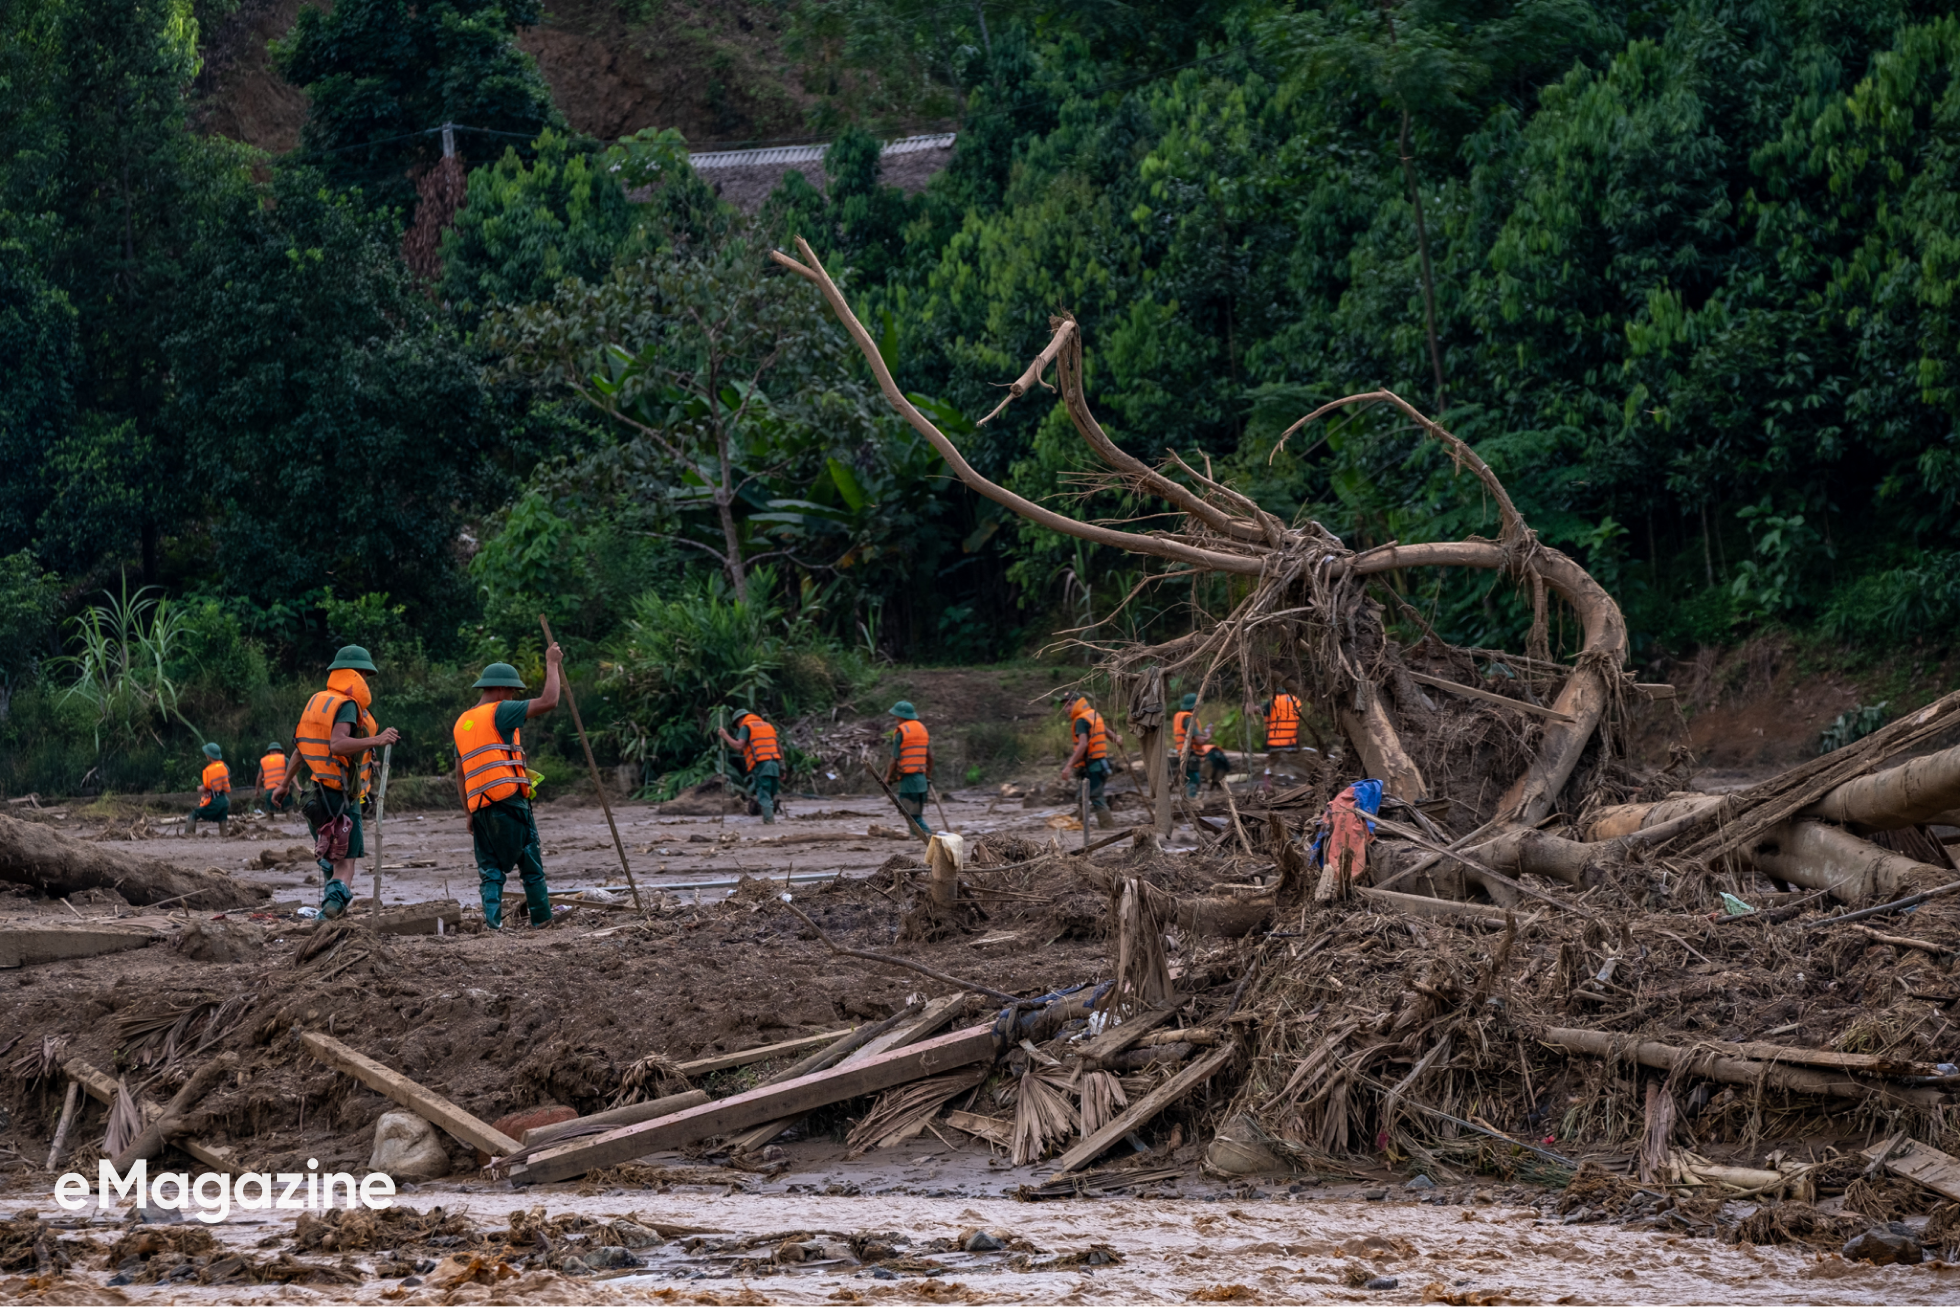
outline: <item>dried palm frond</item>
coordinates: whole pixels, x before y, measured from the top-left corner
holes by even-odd
[[[687,1078],[672,1059],[660,1053],[650,1053],[631,1064],[622,1075],[620,1086],[610,1101],[609,1106],[617,1107],[687,1091],[690,1086]]]
[[[44,1035],[40,1040],[28,1046],[10,1066],[11,1074],[29,1088],[51,1079],[60,1071],[62,1057],[67,1041],[64,1036]]]
[[[1086,1138],[1116,1117],[1117,1109],[1128,1106],[1128,1099],[1117,1075],[1107,1071],[1089,1071],[1081,1076],[1077,1087],[1080,1101],[1079,1133]]]
[[[134,1095],[125,1080],[118,1079],[115,1096],[110,1107],[102,1151],[106,1157],[116,1157],[141,1133],[144,1123]]]
[[[953,1097],[979,1083],[988,1073],[987,1067],[975,1066],[897,1087],[882,1094],[868,1114],[853,1127],[846,1141],[853,1157],[873,1148],[890,1146],[921,1133],[927,1122]]]
[[[1030,1070],[1021,1076],[1017,1087],[1014,1131],[1013,1162],[1015,1166],[1027,1165],[1045,1156],[1051,1147],[1075,1131],[1079,1121],[1078,1114],[1065,1095],[1069,1082],[1052,1072]]]

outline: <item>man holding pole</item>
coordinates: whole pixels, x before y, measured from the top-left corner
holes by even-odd
[[[1062,770],[1060,779],[1065,782],[1072,774],[1080,784],[1086,784],[1089,803],[1099,827],[1110,828],[1115,824],[1105,791],[1106,779],[1110,772],[1108,761],[1108,742],[1112,737],[1120,743],[1122,738],[1104,722],[1087,693],[1072,696],[1067,706],[1072,723],[1074,750]]]
[[[933,832],[923,819],[934,762],[927,729],[919,719],[910,700],[900,700],[891,707],[888,713],[899,721],[892,734],[892,753],[884,779],[887,784],[897,781],[896,801],[903,816],[925,838],[930,839]]]
[[[453,725],[458,793],[465,807],[480,877],[480,894],[486,927],[502,928],[502,892],[508,873],[516,868],[523,882],[531,927],[550,926],[552,915],[537,829],[530,801],[532,790],[523,752],[521,734],[525,721],[554,710],[560,696],[562,648],[554,641],[545,652],[546,674],[543,690],[536,699],[518,699],[525,684],[513,665],[491,663],[472,686],[482,691],[477,705],[462,714]]]
[[[316,842],[315,852],[325,880],[320,914],[328,920],[342,916],[353,896],[348,884],[357,860],[365,855],[358,785],[370,750],[397,742],[401,735],[395,728],[381,729],[370,711],[373,696],[367,677],[378,672],[366,648],[351,645],[340,648],[328,671],[327,688],[309,699],[294,737],[302,767],[294,764],[272,792],[273,803],[283,805],[302,772],[312,777],[314,792],[301,809]]]

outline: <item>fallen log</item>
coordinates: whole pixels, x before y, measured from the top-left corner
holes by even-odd
[[[1398,910],[1433,919],[1474,922],[1502,928],[1508,912],[1503,908],[1365,887],[1357,891],[1360,898],[1381,908]]]
[[[620,1164],[651,1153],[811,1111],[828,1105],[990,1059],[996,1054],[996,1042],[991,1024],[949,1033],[910,1048],[890,1050],[863,1062],[846,1065],[778,1085],[761,1088],[664,1117],[623,1127],[589,1140],[572,1141],[547,1150],[511,1168],[510,1177],[515,1184],[545,1183],[570,1178],[596,1168]]]
[[[1882,1164],[1895,1174],[1920,1184],[1953,1201],[1960,1201],[1960,1161],[1940,1150],[1913,1140],[1887,1141],[1864,1151],[1864,1156]]]
[[[1797,820],[1774,827],[1758,842],[1745,851],[1750,862],[1760,871],[1805,888],[1825,890],[1842,903],[1855,904],[1878,894],[1887,897],[1933,888],[1952,875],[1949,869],[1926,864],[1885,849],[1842,828],[1814,820]]]
[[[81,926],[63,922],[51,924],[31,925],[22,924],[0,927],[0,970],[141,949],[165,938],[156,930],[137,925],[119,925],[104,923],[98,926]]]
[[[270,898],[270,889],[244,882],[220,872],[190,870],[127,849],[77,838],[36,823],[0,814],[0,881],[32,886],[51,897],[63,897],[89,889],[114,889],[132,905],[147,906],[178,898],[194,909],[222,909],[252,905]]]
[[[1646,1066],[1669,1071],[1684,1064],[1688,1073],[1731,1084],[1753,1086],[1759,1083],[1786,1091],[1821,1096],[1871,1100],[1892,1106],[1927,1109],[1941,1106],[1945,1096],[1937,1089],[1896,1087],[1762,1061],[1748,1060],[1591,1030],[1551,1028],[1542,1036],[1544,1044],[1597,1057],[1624,1057]]]
[[[147,1122],[143,1129],[112,1161],[118,1173],[125,1173],[139,1160],[152,1159],[160,1155],[167,1143],[187,1132],[186,1114],[225,1075],[236,1069],[239,1061],[234,1053],[228,1052],[207,1061],[190,1076],[159,1115]]]
[[[1888,830],[1935,822],[1960,805],[1960,745],[1912,760],[1886,770],[1845,781],[1801,812],[1802,816],[1875,829]]]
[[[80,1059],[72,1059],[62,1065],[64,1073],[92,1097],[106,1106],[113,1104],[117,1091],[117,1081]],[[230,1149],[210,1144],[206,1141],[178,1136],[169,1142],[198,1161],[216,1170],[237,1174],[244,1169],[235,1160]],[[164,1109],[151,1102],[138,1098],[137,1103],[138,1113],[146,1123],[163,1115]]]
[[[1228,1044],[1215,1049],[1205,1057],[1187,1067],[1129,1107],[1125,1111],[1063,1154],[1056,1169],[1059,1174],[1082,1169],[1127,1135],[1152,1121],[1159,1113],[1208,1080],[1231,1061],[1237,1052],[1236,1045]]]
[[[406,1077],[361,1054],[329,1036],[315,1031],[298,1032],[299,1043],[315,1058],[357,1079],[465,1143],[469,1143],[494,1158],[507,1156],[518,1151],[520,1144],[456,1105]]]

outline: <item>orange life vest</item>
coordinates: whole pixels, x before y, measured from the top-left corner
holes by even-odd
[[[922,723],[915,719],[900,720],[894,730],[900,742],[898,769],[901,774],[917,774],[927,771],[929,734]]]
[[[500,703],[492,702],[479,705],[465,712],[456,721],[452,733],[463,775],[466,804],[472,812],[492,802],[515,796],[530,797],[531,790],[521,746],[521,728],[513,732],[512,740],[508,744],[497,734],[494,718]]]
[[[230,794],[231,782],[227,765],[221,761],[212,761],[203,770],[201,780],[202,788],[207,792],[199,806],[208,806],[217,796]]]
[[[1268,749],[1295,748],[1299,744],[1300,700],[1291,694],[1279,693],[1273,697],[1266,727],[1266,743]]]
[[[286,755],[282,752],[272,752],[261,758],[261,788],[268,790],[275,790],[284,782],[287,769]]]
[[[1084,763],[1105,760],[1107,756],[1107,741],[1105,724],[1099,713],[1092,708],[1079,708],[1073,715],[1076,721],[1087,720],[1089,724],[1088,745],[1084,757]]]
[[[352,701],[350,696],[330,689],[318,692],[309,700],[295,734],[297,752],[308,768],[316,785],[335,790],[345,789],[345,776],[362,772],[368,764],[371,751],[365,751],[356,758],[337,758],[330,752],[333,725],[342,705]],[[378,724],[367,710],[357,706],[357,729],[363,737],[371,737],[379,733]]]
[[[1175,752],[1180,755],[1184,753],[1190,728],[1195,715],[1194,711],[1179,711],[1173,717]]]
[[[749,713],[738,719],[738,725],[746,725],[749,735],[743,746],[744,767],[752,772],[760,762],[781,761],[782,753],[776,729],[755,714]]]

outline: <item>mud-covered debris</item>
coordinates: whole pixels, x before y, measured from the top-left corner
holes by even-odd
[[[1923,1259],[1923,1249],[1914,1237],[1902,1229],[1873,1229],[1852,1238],[1843,1245],[1841,1252],[1845,1260],[1869,1262],[1880,1265],[1919,1265]]]
[[[417,1114],[406,1111],[388,1111],[377,1120],[369,1165],[369,1171],[384,1173],[401,1180],[417,1181],[439,1178],[448,1174],[451,1168],[450,1158],[433,1125]]]

